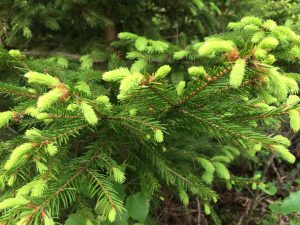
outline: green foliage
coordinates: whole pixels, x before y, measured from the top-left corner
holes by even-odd
[[[90,56],[89,55],[85,55],[80,58],[81,65],[81,69],[84,70],[90,70],[92,68],[93,64],[93,62]]]
[[[158,143],[162,143],[164,139],[163,132],[159,129],[158,129],[154,131],[154,135],[155,139]]]
[[[235,64],[232,69],[230,75],[230,85],[235,88],[238,88],[242,83],[244,76],[245,72],[245,68],[246,64],[245,60],[241,59],[237,59],[239,60],[236,60]]]
[[[13,112],[9,111],[5,111],[7,112],[1,112],[0,115],[0,127],[3,127],[7,125],[13,117]]]
[[[76,213],[70,215],[66,221],[64,225],[88,225],[93,224],[94,220],[93,212],[89,210],[85,209],[81,209],[83,210],[77,210]]]
[[[131,74],[127,68],[120,68],[110,71],[104,73],[102,77],[104,79],[102,80],[109,81],[119,81],[125,78],[130,75],[131,75]]]
[[[59,98],[61,98],[63,94],[58,88],[56,88],[39,97],[39,98],[37,102],[37,110],[42,111],[46,110],[59,100]]]
[[[290,193],[290,195],[282,200],[270,205],[271,210],[274,212],[282,214],[287,215],[293,212],[298,212],[296,213],[300,214],[300,207],[299,203],[300,197],[300,191],[298,191],[296,192]]]
[[[199,76],[203,76],[207,73],[206,72],[204,68],[200,66],[200,67],[193,66],[189,68],[188,67],[188,72],[190,75],[195,77]]]
[[[17,198],[8,198],[1,202],[0,205],[0,210],[7,209],[9,208],[22,206],[30,202],[24,198],[20,197]]]
[[[234,43],[232,41],[224,40],[210,40],[206,42],[199,48],[199,55],[202,56],[213,56],[217,53],[225,53],[230,51],[234,49],[235,47]]]
[[[34,146],[34,144],[32,143],[23,143],[23,144],[14,149],[11,154],[9,159],[6,162],[4,166],[4,169],[8,171],[9,171],[15,167],[26,153],[28,153]]]
[[[178,96],[181,96],[183,92],[186,85],[185,81],[180,81],[177,86],[176,89]]]
[[[184,205],[188,205],[189,203],[189,196],[187,192],[182,188],[180,188],[179,191],[179,196],[181,200]]]
[[[299,129],[299,98],[295,96],[299,89],[296,81],[288,75],[289,69],[284,63],[298,62],[295,46],[299,45],[300,37],[288,27],[278,25],[270,21],[264,21],[256,17],[246,17],[240,21],[229,25],[230,31],[207,38],[202,42],[196,41],[189,45],[174,44],[163,40],[156,40],[128,32],[119,33],[120,40],[113,42],[110,50],[116,54],[101,55],[105,60],[96,59],[97,51],[79,56],[68,53],[68,61],[61,59],[42,59],[27,57],[17,50],[1,54],[1,70],[11,78],[0,83],[0,93],[11,101],[9,108],[0,114],[0,126],[3,131],[12,125],[17,133],[1,141],[0,176],[1,191],[0,204],[0,223],[28,224],[114,224],[146,223],[150,216],[151,204],[163,200],[157,197],[161,187],[176,193],[183,204],[187,205],[193,196],[200,200],[206,213],[216,225],[221,223],[213,207],[219,197],[214,184],[227,185],[230,189],[236,182],[230,166],[238,159],[257,160],[256,153],[267,155],[274,152],[289,163],[295,163],[296,157],[289,151],[290,141],[282,136],[272,135],[274,124],[290,116],[290,125],[296,133]],[[95,21],[93,8],[89,8],[81,14],[89,26],[96,27],[102,23],[110,24],[109,19],[101,17]],[[43,22],[54,32],[64,25],[63,19],[48,15]],[[257,184],[258,188],[272,194],[272,186]],[[202,1],[193,1],[198,8],[206,8]],[[66,11],[73,5],[72,1],[64,5]],[[25,29],[25,36],[29,38],[29,31]],[[27,28],[30,23],[18,25]],[[290,50],[296,53],[289,55]],[[60,8],[62,3],[55,6]]]
[[[80,107],[84,116],[85,120],[90,124],[92,125],[96,125],[98,122],[98,118],[95,112],[92,107],[88,104],[86,102],[82,101],[80,104]]]
[[[290,121],[290,125],[292,129],[296,132],[300,130],[300,116],[299,111],[295,110],[290,110],[289,113]]]
[[[149,200],[140,192],[133,195],[127,197],[125,206],[127,210],[129,215],[135,220],[143,224],[149,212]]]
[[[164,78],[170,73],[171,69],[171,67],[167,65],[163,65],[165,66],[161,66],[156,72],[154,77],[156,80]]]

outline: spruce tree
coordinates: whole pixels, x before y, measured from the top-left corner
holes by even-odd
[[[203,36],[217,32],[221,27],[218,19],[221,14],[221,10],[217,6],[218,1],[212,0],[207,1],[199,0],[190,0],[184,1],[176,0],[172,1],[148,0],[143,1],[133,0],[92,0],[94,1],[82,0],[58,1],[59,0],[39,1],[27,1],[23,0],[9,1],[5,0],[0,2],[0,42],[10,47],[15,46],[30,49],[36,46],[42,47],[38,50],[55,49],[68,49],[73,51],[83,51],[89,49],[105,48],[107,43],[115,39],[119,31],[128,31],[156,38],[163,36],[167,38],[178,42],[185,43],[187,39],[192,39],[199,34]],[[41,41],[45,44],[42,46],[38,45]]]
[[[300,51],[300,37],[288,27],[279,25],[271,20],[263,21],[256,17],[244,17],[241,21],[229,23],[229,32],[208,37],[202,42],[196,42],[185,47],[161,40],[155,40],[124,31],[118,35],[119,39],[112,44],[119,56],[111,57],[105,70],[88,55],[81,57],[81,64],[67,57],[32,58],[16,49],[6,50],[1,48],[0,63],[1,76],[10,77],[0,82],[0,93],[10,100],[10,106],[0,113],[0,126],[4,132],[12,132],[0,142],[0,183],[1,193],[0,200],[1,224],[25,225],[30,224],[70,224],[74,221],[83,221],[82,224],[128,224],[141,223],[150,224],[149,207],[163,186],[176,194],[183,204],[188,204],[190,196],[196,196],[201,200],[205,212],[215,224],[222,224],[213,207],[214,203],[220,200],[213,184],[217,181],[230,186],[249,181],[231,173],[230,166],[242,157],[250,160],[261,154],[273,154],[292,164],[297,159],[289,152],[290,141],[284,137],[269,132],[285,118],[289,119],[291,127],[296,133],[300,128],[298,85],[293,77],[280,62],[298,63]],[[261,186],[261,181],[257,179],[250,182]]]

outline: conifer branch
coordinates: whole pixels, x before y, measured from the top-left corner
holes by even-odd
[[[31,92],[25,88],[21,87],[19,87],[9,84],[1,82],[0,83],[0,93],[4,94],[5,95],[11,95],[15,96],[20,97],[32,98],[35,99],[39,97],[37,94]]]
[[[112,207],[115,209],[117,208],[115,204],[110,195],[103,184],[102,183],[100,179],[96,176],[95,175],[93,172],[88,169],[86,171],[88,172],[99,185],[104,193],[106,197],[109,201]]]
[[[149,84],[151,85],[148,86],[150,90],[151,90],[155,93],[165,102],[171,106],[175,106],[175,104],[173,103],[166,97],[161,93],[159,89],[158,89],[153,85]]]
[[[70,52],[56,51],[39,51],[33,50],[35,51],[24,51],[23,53],[28,56],[39,57],[43,57],[60,56],[65,57],[76,61],[80,61],[80,60],[82,56],[78,54],[68,53]],[[106,62],[107,62],[107,60],[101,59],[93,59],[93,63],[98,64],[102,64]]]
[[[226,133],[224,134],[228,134],[231,136],[238,137],[242,139],[243,140],[254,143],[255,144],[259,143],[260,141],[256,139],[250,137],[226,128],[213,122],[203,118],[198,115],[193,114],[185,110],[181,109],[179,109],[179,111],[201,122],[202,123],[207,124],[213,128],[220,131]]]
[[[202,85],[198,87],[193,91],[186,97],[178,101],[178,104],[181,105],[185,103],[191,99],[208,86],[213,82],[219,79],[225,75],[229,72],[231,67],[228,67],[226,68],[220,72],[215,76],[209,77],[206,82]]]
[[[47,197],[43,202],[38,205],[35,206],[34,209],[33,213],[30,215],[32,219],[33,218],[35,214],[40,213],[45,208],[47,204],[49,204],[51,200],[55,199],[60,193],[64,192],[67,187],[78,177],[81,176],[84,172],[88,170],[92,162],[98,159],[98,157],[99,151],[95,151],[94,155],[82,166],[82,165],[76,170],[72,176],[67,179],[63,184],[58,187],[57,187],[56,191]]]
[[[296,80],[285,73],[286,62],[297,61],[300,52],[298,36],[288,27],[254,17],[247,17],[238,22],[229,24],[231,31],[193,43],[182,50],[176,51],[182,47],[163,41],[152,40],[129,32],[119,33],[120,40],[112,44],[115,48],[104,52],[104,60],[94,56],[103,52],[88,48],[81,51],[93,53],[84,56],[56,50],[47,52],[35,50],[22,53],[14,48],[8,51],[0,49],[0,71],[7,75],[7,82],[0,82],[0,93],[10,102],[3,107],[11,110],[0,113],[0,127],[6,127],[12,122],[18,133],[1,137],[0,188],[4,192],[0,199],[1,221],[17,224],[40,224],[51,225],[72,220],[73,214],[93,223],[101,215],[101,223],[114,222],[118,214],[129,207],[123,201],[128,202],[134,196],[142,195],[143,202],[156,197],[155,193],[163,185],[170,191],[177,193],[183,204],[188,204],[190,195],[197,195],[199,219],[202,203],[205,213],[210,215],[215,224],[220,224],[217,214],[213,209],[213,204],[218,198],[213,181],[225,182],[230,189],[232,185],[259,184],[257,179],[231,176],[230,166],[240,157],[260,159],[260,155],[254,157],[257,152],[268,150],[290,163],[294,163],[297,159],[288,149],[292,142],[280,135],[269,135],[271,118],[288,115],[291,129],[296,132],[300,130],[300,98],[296,95],[299,90]],[[84,19],[97,26],[94,16],[88,13]],[[25,72],[26,84],[20,86],[19,74]],[[32,27],[24,27],[23,33],[30,37]],[[58,22],[53,18],[49,23],[54,28],[59,28]],[[24,56],[53,57],[49,61]],[[125,196],[118,192],[115,182],[124,190]],[[128,188],[138,192],[128,197]],[[114,68],[103,73],[99,68]],[[95,62],[106,66],[92,66]],[[129,212],[130,220],[136,220]],[[81,207],[76,213],[74,206]],[[87,203],[81,202],[81,195]],[[67,59],[73,60],[71,65]]]

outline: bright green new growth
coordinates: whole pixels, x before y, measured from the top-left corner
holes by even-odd
[[[38,114],[34,116],[36,118],[40,120],[44,120],[44,121],[48,119],[49,119],[49,114],[47,113],[38,113]]]
[[[41,196],[48,187],[46,183],[46,182],[41,179],[37,180],[34,180],[29,183],[28,183],[19,189],[18,188],[16,196],[19,197],[25,197],[29,196],[33,197],[37,197]]]
[[[283,76],[283,79],[287,87],[289,93],[292,94],[297,94],[299,91],[299,87],[297,81],[296,81],[293,79],[289,77]]]
[[[260,102],[257,103],[253,105],[255,108],[258,108],[268,111],[270,110],[270,106],[268,104]]]
[[[269,50],[267,49],[273,49],[277,47],[279,43],[279,42],[276,38],[272,37],[267,37],[265,38],[259,43],[258,48]]]
[[[268,70],[268,78],[269,78],[268,82],[270,91],[274,94],[274,96],[280,100],[284,100],[287,98],[288,92],[288,88],[285,81],[284,77],[278,72],[278,68],[272,68]]]
[[[254,43],[258,43],[264,38],[265,34],[266,33],[262,31],[258,31],[254,33],[251,39],[251,42]]]
[[[113,167],[113,169],[112,169],[115,181],[119,183],[124,183],[126,179],[124,172],[122,171],[118,168],[117,167]]]
[[[33,181],[32,181],[23,186],[17,190],[16,196],[18,197],[22,197],[23,195],[23,197],[31,195],[29,196],[37,196],[33,190],[38,188],[39,189],[43,189],[43,187],[45,183],[43,181],[39,180],[35,180]]]
[[[29,152],[34,147],[33,144],[34,143],[24,143],[13,150],[10,156],[10,157],[5,164],[4,167],[5,170],[9,171],[15,167],[19,162],[22,158],[22,156],[23,156]]]
[[[83,101],[80,104],[81,109],[85,119],[90,125],[96,125],[98,122],[98,118],[94,110],[90,105]]]
[[[116,218],[116,209],[114,208],[112,208],[109,213],[108,218],[108,219],[110,222],[114,222]]]
[[[129,110],[129,115],[131,116],[135,116],[137,114],[138,110],[135,108],[133,108]]]
[[[106,104],[110,102],[110,101],[109,97],[108,97],[104,95],[100,96],[99,95],[96,99],[97,102],[102,104]]]
[[[130,93],[136,88],[138,88],[140,83],[144,77],[142,74],[138,73],[134,73],[126,77],[122,80],[119,88],[120,92],[118,96],[116,97],[120,100],[123,100],[127,98]]]
[[[30,140],[35,140],[35,139],[40,137],[42,136],[41,131],[36,128],[32,128],[28,130],[26,130],[25,134],[26,138],[28,138]]]
[[[20,50],[15,49],[11,49],[10,51],[9,49],[9,53],[8,51],[9,55],[10,55],[14,58],[21,58],[22,56],[22,52],[21,54]]]
[[[296,160],[295,156],[291,153],[290,152],[285,146],[281,145],[273,145],[274,150],[278,153],[279,153],[281,157],[285,160],[290,163],[294,163]]]
[[[188,205],[189,203],[189,196],[187,192],[182,188],[179,188],[179,195],[180,199],[184,205]]]
[[[159,143],[162,143],[164,139],[164,135],[162,131],[158,129],[157,128],[154,132],[154,136],[155,140]]]
[[[205,42],[198,50],[200,56],[204,56],[211,57],[213,56],[217,53],[226,53],[234,49],[235,47],[235,46],[234,42],[227,40],[213,40]]]
[[[214,177],[215,169],[214,165],[208,160],[204,158],[199,157],[198,159],[197,157],[197,160],[203,169],[205,169],[205,173],[204,171],[202,178],[204,180],[209,184],[212,183]]]
[[[98,96],[96,99],[96,102],[100,104],[101,106],[103,105],[106,109],[110,110],[112,107],[112,103],[111,105],[110,100],[107,96],[103,95],[100,95],[102,96]]]
[[[47,214],[44,218],[44,225],[55,225],[55,223],[51,217],[48,217]]]
[[[56,88],[39,97],[38,101],[37,102],[37,110],[42,111],[46,110],[59,100],[63,95],[63,94],[60,89]]]
[[[40,179],[35,181],[33,186],[32,186],[33,188],[31,190],[31,196],[33,197],[37,197],[42,196],[43,193],[47,190],[48,186],[46,182]]]
[[[68,68],[69,66],[69,62],[67,58],[61,56],[57,58],[57,64],[63,67],[64,68]]]
[[[300,98],[296,95],[290,95],[287,100],[286,104],[289,106],[293,106],[298,104],[300,102]]]
[[[244,28],[244,30],[249,31],[257,31],[261,29],[257,26],[252,24],[248,24],[250,25],[246,25]]]
[[[164,78],[170,73],[171,69],[172,68],[168,65],[163,65],[165,66],[161,66],[156,72],[154,77],[155,79],[156,80]]]
[[[29,116],[35,117],[40,113],[38,109],[35,107],[29,107],[25,110],[25,114],[27,115],[31,115]]]
[[[17,225],[27,225],[27,223],[28,217],[24,217],[20,219],[16,224]]]
[[[46,171],[50,170],[49,169],[45,164],[39,161],[36,161],[35,164],[36,164],[36,168],[39,174],[44,175]],[[38,196],[40,195],[39,193],[41,192],[38,192]]]
[[[204,212],[206,215],[210,215],[211,214],[211,210],[210,206],[206,203],[204,205]]]
[[[291,110],[289,111],[290,125],[294,132],[298,132],[300,129],[300,114],[298,110]]]
[[[186,85],[186,82],[184,81],[180,81],[177,86],[176,89],[178,96],[181,96],[183,92]]]
[[[81,64],[80,68],[82,69],[80,70],[91,70],[91,69],[93,65],[93,61],[90,55],[83,55],[80,59]]]
[[[206,73],[205,69],[203,68],[205,67],[199,66],[193,66],[189,68],[188,69],[188,73],[193,77],[201,77],[205,75]]]
[[[76,89],[88,95],[89,96],[91,95],[91,91],[90,87],[86,82],[80,81],[79,81],[75,87],[75,89]]]
[[[179,60],[184,58],[188,56],[189,52],[185,50],[182,50],[175,52],[173,56],[174,58],[175,59]]]
[[[126,68],[121,67],[121,68],[116,69],[111,71],[106,72],[102,75],[102,79],[106,81],[119,81],[125,78],[126,77],[131,75],[130,71]]]
[[[271,65],[275,63],[276,59],[274,55],[270,54],[268,54],[267,57],[264,58],[263,63]]]
[[[14,113],[11,111],[7,111],[5,112],[1,112],[0,115],[0,128],[4,127],[5,126],[12,120]]]
[[[53,156],[57,154],[58,150],[54,143],[51,143],[47,145],[46,148],[46,152],[51,156]]]
[[[137,50],[142,51],[144,51],[147,46],[148,42],[148,40],[144,37],[138,37],[135,42],[135,46]]]
[[[260,18],[252,16],[247,16],[243,18],[242,17],[241,21],[237,22],[230,22],[228,25],[229,28],[231,29],[238,30],[246,27],[250,25],[254,26],[259,27],[262,25],[262,22]]]
[[[274,21],[270,19],[266,20],[263,24],[262,27],[271,31],[275,29],[277,27],[277,23]]]
[[[21,206],[26,204],[30,201],[22,197],[18,197],[16,198],[10,198],[6,199],[1,202],[0,203],[0,210],[7,209],[9,208]]]
[[[127,40],[131,40],[131,39],[135,40],[139,37],[137,35],[129,32],[122,32],[118,34],[118,36],[120,39]]]
[[[230,74],[230,81],[229,79],[230,85],[234,88],[238,88],[241,84],[243,80],[245,72],[246,63],[244,59],[237,59],[234,66],[233,67]]]
[[[287,138],[281,135],[275,135],[277,136],[273,137],[274,140],[280,144],[286,147],[290,147],[291,143],[291,141]]]
[[[215,169],[212,163],[208,160],[204,158],[199,158],[201,157],[197,158],[197,160],[204,169],[208,171],[214,172],[215,170]]]
[[[206,170],[203,174],[202,178],[207,184],[211,184],[213,182],[214,176],[214,172]]]
[[[16,193],[16,197],[22,196],[26,196],[29,195],[30,192],[33,187],[33,185],[36,183],[33,181],[31,182],[30,182],[18,189]]]
[[[268,53],[267,52],[266,50],[259,48],[256,49],[254,55],[255,53],[255,58],[261,60],[266,58]]]
[[[78,109],[80,107],[76,104],[72,103],[68,105],[66,109],[69,111],[73,112],[77,110],[75,109]]]
[[[60,83],[58,79],[47,74],[44,74],[36,72],[30,71],[25,74],[24,77],[28,78],[28,83],[37,84],[46,85],[50,87],[53,87]]]
[[[213,166],[214,165],[217,176],[226,180],[229,180],[230,178],[230,173],[227,168],[223,163],[217,162],[213,162]]]
[[[289,52],[289,56],[293,59],[300,59],[300,47],[298,46],[293,46],[291,50]]]

